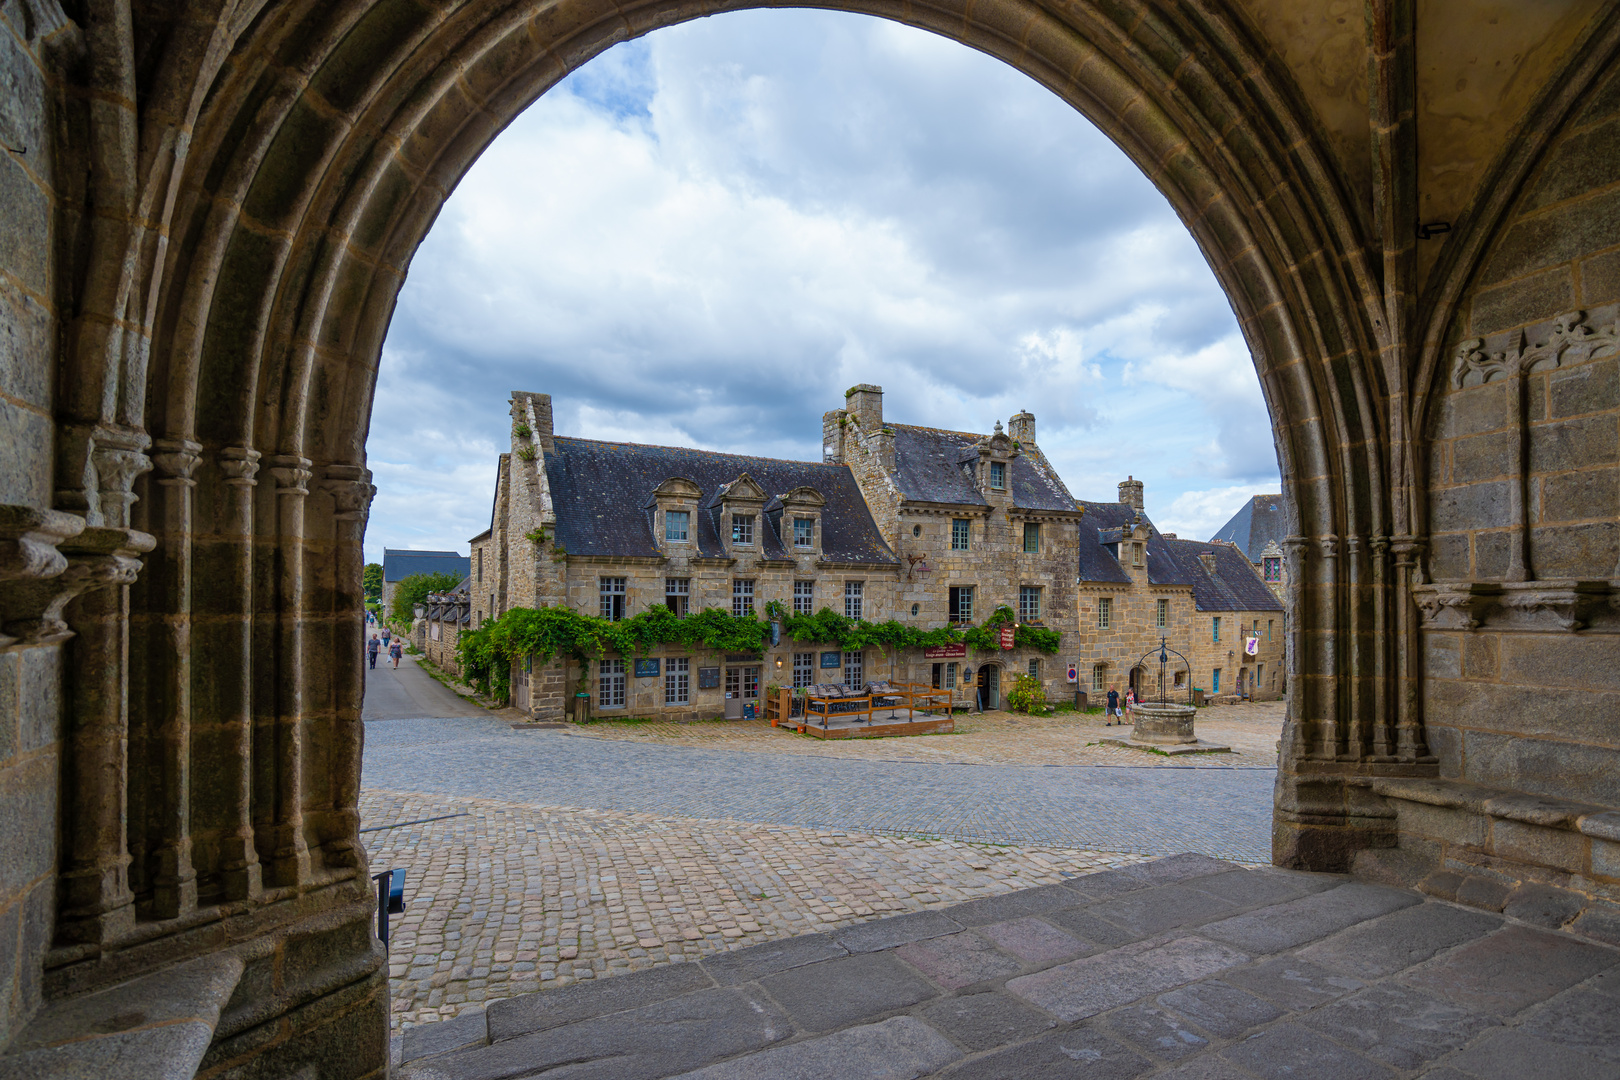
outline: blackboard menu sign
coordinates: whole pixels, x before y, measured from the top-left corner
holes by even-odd
[[[820,667],[823,669],[835,669],[841,667],[842,663],[842,653],[835,651],[823,652],[820,655]]]
[[[698,671],[698,685],[700,689],[709,689],[718,688],[720,684],[720,675],[721,669],[717,667],[700,667]]]

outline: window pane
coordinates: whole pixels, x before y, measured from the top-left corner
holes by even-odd
[[[814,682],[816,653],[810,653],[794,653],[793,658],[793,687],[797,689],[811,686]]]
[[[689,611],[689,578],[666,578],[666,605],[668,609],[679,617],[685,617]]]
[[[1001,490],[1005,488],[1005,464],[1000,462],[992,462],[990,465],[990,486],[994,489]]]
[[[690,703],[690,660],[686,658],[667,658],[664,665],[665,673],[665,705]]]
[[[685,511],[669,511],[665,513],[666,541],[677,542],[684,542],[688,541],[689,523],[689,513]]]
[[[813,534],[814,518],[794,518],[794,545],[800,547],[813,547]]]
[[[851,619],[859,619],[863,617],[863,582],[853,581],[845,583],[845,617]]]
[[[622,708],[625,704],[626,677],[624,662],[621,658],[616,660],[602,660],[599,681],[598,704],[600,708]]]
[[[1029,660],[1028,665],[1028,675],[1033,678],[1040,678],[1041,674],[1041,662],[1039,658]]]
[[[951,544],[952,550],[969,550],[970,524],[970,519],[953,519],[952,525]]]
[[[1034,586],[1020,586],[1020,594],[1019,613],[1021,619],[1032,619],[1039,618],[1041,613],[1041,588]]]
[[[754,580],[750,579],[734,579],[733,586],[733,607],[732,614],[736,617],[745,617],[753,614]]]
[[[799,614],[813,614],[813,599],[814,581],[795,581],[793,594],[794,600],[794,613]]]
[[[962,622],[971,622],[973,617],[973,586],[964,587],[950,587],[948,617],[951,621]]]
[[[1220,641],[1221,625],[1221,617],[1213,617],[1212,626],[1212,640],[1217,643]]]
[[[1097,624],[1099,629],[1109,629],[1111,620],[1111,598],[1099,598],[1098,605],[1098,622]]]
[[[1157,602],[1156,626],[1159,628],[1166,628],[1168,624],[1169,601],[1165,599],[1159,599]]]
[[[751,515],[733,515],[733,533],[732,540],[734,544],[752,544],[754,540],[755,517]]]
[[[1106,669],[1105,665],[1099,664],[1093,666],[1092,679],[1092,688],[1094,692],[1102,692],[1105,688]]]
[[[1025,523],[1023,533],[1024,542],[1023,549],[1026,553],[1040,553],[1040,523]]]
[[[865,688],[864,673],[863,653],[859,651],[846,651],[844,655],[844,685],[848,688],[856,689]]]
[[[625,611],[625,577],[608,577],[599,579],[599,614],[601,618],[613,621],[623,619]]]

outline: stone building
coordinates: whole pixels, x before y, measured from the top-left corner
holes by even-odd
[[[1284,691],[1285,628],[1283,608],[1236,547],[1223,543],[1203,544],[1160,533],[1144,512],[1144,483],[1133,478],[1120,483],[1117,503],[1085,502],[1079,563],[1078,640],[1073,651],[1079,656],[1081,681],[1093,698],[1110,690],[1135,689],[1139,696],[1160,693],[1158,662],[1141,658],[1161,644],[1182,654],[1189,666],[1183,671],[1167,669],[1167,691],[1182,694],[1198,689],[1217,702],[1247,697],[1273,700]]]
[[[1229,542],[1240,548],[1280,602],[1287,594],[1287,564],[1283,542],[1290,533],[1283,496],[1279,494],[1254,496],[1211,538],[1211,542]]]
[[[620,41],[714,11],[690,0],[503,8],[372,3],[91,5],[11,0],[0,17],[0,621],[0,1047],[36,1055],[24,1068],[97,1070],[98,1052],[134,1072],[351,1080],[387,1075],[388,987],[358,813],[363,687],[363,536],[372,488],[364,451],[382,345],[411,258],[465,169],[547,86]],[[1620,5],[1608,0],[1449,6],[1398,0],[1169,0],[900,4],[840,5],[912,23],[1005,60],[1090,118],[1148,172],[1201,248],[1242,326],[1270,412],[1292,533],[1284,538],[1289,708],[1272,809],[1277,864],[1398,881],[1446,898],[1520,912],[1564,934],[1616,938],[1620,919],[1620,751],[1613,724],[1620,657],[1620,528],[1616,506],[1620,269],[1614,141],[1620,137]],[[98,1013],[84,995],[131,981],[145,1018]]]
[[[446,551],[384,548],[383,581],[381,603],[385,613],[389,610],[400,582],[407,577],[418,574],[445,573],[466,576],[469,571],[469,558],[453,551]]]
[[[429,661],[443,671],[460,674],[461,666],[456,647],[461,632],[472,626],[472,602],[469,576],[450,591],[427,594],[423,603],[416,606],[417,619],[413,627],[413,641]]]

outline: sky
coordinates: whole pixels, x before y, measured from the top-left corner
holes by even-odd
[[[371,562],[388,546],[468,551],[467,539],[489,527],[497,454],[509,448],[509,391],[551,393],[557,434],[819,461],[821,418],[858,381],[883,385],[885,420],[983,433],[1025,408],[1037,415],[1039,444],[1079,500],[1113,500],[1127,475],[1145,481],[1147,511],[1162,530],[1206,540],[1253,494],[1281,490],[1273,438],[1252,361],[1225,297],[1188,231],[1141,171],[1082,115],[1011,67],[939,36],[866,16],[807,10],[757,10],[703,18],[616,46],[569,76],[513,121],[465,175],[414,257],[384,346],[367,451],[377,488],[364,545]]]

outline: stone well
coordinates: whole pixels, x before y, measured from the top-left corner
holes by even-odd
[[[1132,737],[1134,741],[1155,744],[1192,744],[1198,741],[1194,731],[1195,707],[1189,704],[1167,703],[1139,703],[1131,707],[1135,723]]]

